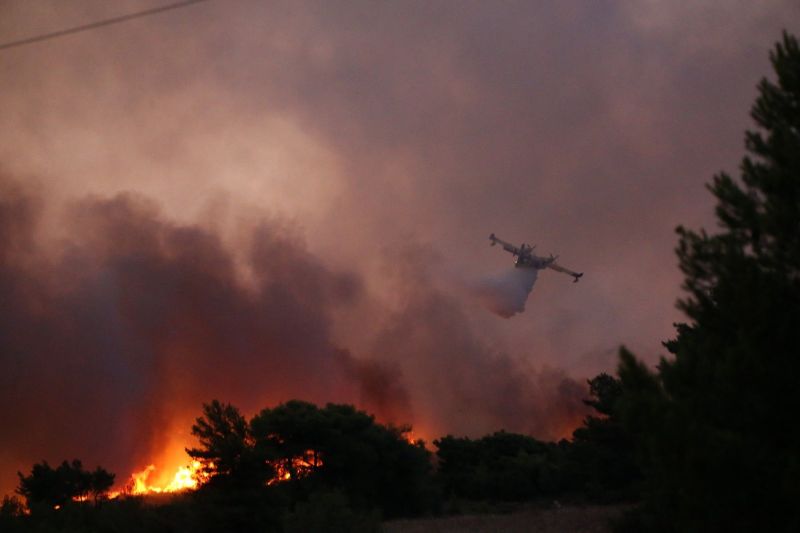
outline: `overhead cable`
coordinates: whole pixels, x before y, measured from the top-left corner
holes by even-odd
[[[18,40],[0,44],[0,50],[18,47],[81,32],[88,31],[94,29],[160,13],[167,11],[185,7],[202,2],[207,0],[186,0],[184,1],[124,15],[62,30],[30,37]]]

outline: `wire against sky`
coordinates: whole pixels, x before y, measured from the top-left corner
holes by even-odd
[[[128,14],[83,25],[58,31],[9,42],[0,44],[0,50],[16,47],[52,39],[66,35],[73,34],[90,30],[105,26],[121,23],[134,19],[156,14],[171,10],[189,6],[195,4],[206,1],[207,0],[186,0],[184,1],[142,11]]]

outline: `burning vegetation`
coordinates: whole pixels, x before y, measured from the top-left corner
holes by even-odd
[[[799,531],[797,457],[800,433],[785,425],[800,409],[800,396],[783,394],[797,386],[800,302],[800,233],[797,228],[800,184],[800,112],[800,45],[787,34],[771,56],[780,84],[763,81],[753,115],[765,132],[747,134],[751,157],[743,160],[743,186],[722,174],[709,187],[717,198],[722,232],[715,235],[681,229],[678,253],[688,295],[680,304],[692,322],[678,325],[677,338],[665,344],[673,356],[653,372],[623,348],[618,379],[602,374],[589,382],[593,399],[583,401],[597,412],[575,431],[571,441],[542,442],[528,436],[501,432],[476,440],[449,435],[437,440],[437,471],[422,441],[410,442],[407,429],[377,424],[373,417],[348,405],[329,404],[323,408],[296,400],[262,411],[248,421],[234,406],[212,401],[191,429],[199,445],[187,451],[193,462],[166,484],[151,483],[153,464],[135,474],[112,502],[115,475],[99,467],[89,472],[78,459],[53,468],[46,462],[35,464],[29,475],[19,474],[18,493],[26,499],[27,510],[18,498],[4,498],[0,507],[0,531],[32,531],[318,531],[335,518],[340,530],[376,531],[376,523],[365,524],[364,516],[414,516],[468,500],[485,502],[547,500],[572,496],[587,500],[643,496],[644,504],[620,524],[620,531]],[[184,491],[192,495],[162,505],[166,512],[134,506],[143,499],[120,497]],[[55,341],[35,326],[29,333],[38,354]],[[118,511],[117,515],[92,512],[90,501]],[[6,283],[8,295],[32,286]],[[644,478],[632,458],[636,455],[647,467]],[[9,423],[3,429],[29,430]],[[7,218],[20,225],[20,213]],[[459,407],[474,405],[459,397]],[[520,391],[531,384],[520,379]],[[60,382],[65,374],[53,372]]]
[[[36,516],[57,510],[60,514],[77,505],[86,505],[93,500],[96,507],[105,501],[110,505],[130,498],[174,493],[257,494],[279,490],[285,485],[294,484],[296,490],[340,489],[349,496],[386,510],[388,515],[401,515],[404,509],[424,510],[427,504],[421,494],[402,483],[390,483],[389,480],[427,478],[431,472],[430,454],[421,441],[409,442],[407,429],[377,424],[373,417],[350,406],[330,404],[322,408],[306,402],[293,401],[262,411],[248,421],[231,405],[213,401],[204,405],[203,414],[191,428],[199,446],[187,450],[192,462],[178,469],[169,482],[157,483],[154,463],[132,474],[120,488],[111,491],[115,476],[98,467],[94,472],[85,472],[80,461],[66,462],[54,469],[45,462],[35,465],[29,475],[20,474],[19,494],[25,498],[28,509]]]
[[[438,459],[435,463],[423,440],[414,438],[410,427],[387,426],[375,422],[374,417],[349,405],[329,404],[324,407],[296,400],[263,410],[248,420],[233,406],[215,400],[203,406],[203,413],[191,428],[198,446],[186,450],[192,461],[176,470],[173,476],[160,482],[155,464],[133,473],[119,488],[111,490],[116,477],[99,467],[91,472],[84,470],[80,461],[65,462],[55,469],[45,462],[35,465],[28,477],[20,473],[18,493],[26,499],[27,512],[40,517],[57,510],[60,515],[78,507],[125,504],[156,495],[183,494],[187,497],[159,499],[158,506],[192,504],[210,497],[216,506],[220,497],[272,505],[276,499],[287,498],[293,502],[311,499],[369,510],[379,510],[383,517],[415,516],[438,509],[444,497],[469,499],[494,498],[511,501],[564,494],[586,483],[602,488],[606,495],[625,489],[638,475],[631,459],[631,450],[620,445],[625,437],[610,408],[620,391],[615,379],[603,374],[589,383],[594,400],[586,400],[602,416],[587,419],[586,426],[575,433],[575,442],[542,442],[528,436],[501,432],[476,440],[447,436],[435,441]],[[591,471],[596,478],[585,477]]]
[[[323,465],[320,453],[314,450],[307,450],[299,456],[278,461],[275,465],[275,475],[267,481],[267,485],[274,485],[274,484],[295,479],[300,479],[308,476]]]
[[[615,408],[621,392],[617,379],[603,374],[588,382],[591,396],[585,403],[596,411],[573,436],[573,441],[545,442],[526,435],[498,432],[476,440],[448,435],[432,442],[437,448],[435,460],[422,439],[415,439],[410,427],[378,424],[373,416],[346,404],[317,405],[295,400],[262,410],[248,420],[235,406],[214,400],[207,404],[191,428],[197,446],[185,450],[191,459],[171,476],[161,477],[154,463],[136,472],[113,489],[115,476],[101,468],[86,472],[80,461],[64,462],[54,469],[45,462],[34,465],[29,475],[20,474],[19,493],[26,501],[6,497],[0,509],[0,524],[42,526],[43,530],[63,530],[64,524],[90,524],[100,531],[108,519],[114,522],[107,530],[123,532],[161,527],[168,522],[174,530],[228,531],[234,523],[249,531],[326,531],[331,520],[342,522],[346,531],[378,531],[381,519],[419,516],[448,509],[458,513],[462,504],[480,500],[513,502],[570,497],[575,493],[588,500],[615,501],[629,497],[631,488],[639,478],[628,436],[620,425]]]
[[[124,495],[130,495],[134,496],[178,492],[196,489],[209,480],[209,474],[201,469],[202,465],[199,461],[192,461],[189,465],[178,468],[170,482],[162,486],[152,482],[150,479],[157,467],[153,464],[148,465],[145,469],[133,473],[124,487],[120,490],[112,491],[108,493],[109,500]]]
[[[171,476],[161,477],[155,463],[135,472],[114,488],[115,476],[101,468],[85,471],[80,461],[64,462],[54,469],[45,462],[35,465],[28,476],[21,474],[18,492],[26,501],[6,497],[0,510],[0,524],[43,525],[44,530],[61,530],[65,524],[88,524],[101,530],[105,520],[114,520],[109,530],[124,532],[164,526],[165,521],[177,530],[208,531],[229,530],[231,524],[245,525],[247,530],[280,531],[324,531],[332,520],[347,524],[344,530],[377,531],[381,519],[424,515],[455,505],[451,510],[458,513],[461,503],[476,500],[517,502],[579,494],[590,499],[618,500],[627,496],[632,485],[639,477],[627,436],[619,424],[613,407],[621,391],[614,377],[601,375],[589,382],[592,399],[585,402],[599,413],[575,432],[573,441],[543,442],[529,436],[500,432],[475,440],[447,435],[433,442],[437,449],[435,461],[423,440],[415,438],[410,428],[380,424],[370,415],[350,405],[330,404],[323,407],[296,400],[262,410],[251,418],[245,418],[235,406],[214,400],[207,404],[191,428],[197,446],[185,450],[191,459]]]
[[[29,501],[42,501],[52,504],[53,510],[61,510],[63,505],[70,502],[74,503],[93,502],[97,505],[101,500],[113,500],[126,497],[135,497],[185,492],[197,490],[208,482],[215,474],[216,468],[213,462],[204,464],[196,460],[185,466],[181,466],[167,483],[159,483],[152,479],[157,468],[153,463],[140,471],[132,473],[122,488],[111,490],[115,475],[110,473],[99,467],[93,472],[85,472],[79,459],[71,462],[64,461],[57,469],[52,469],[46,461],[36,465],[29,476],[24,476],[20,473],[20,484],[18,492]],[[320,453],[314,450],[307,450],[299,456],[274,460],[274,475],[265,482],[267,486],[295,479],[302,479],[312,474],[315,470],[323,465]]]

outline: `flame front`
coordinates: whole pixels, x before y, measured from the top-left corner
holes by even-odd
[[[151,464],[139,471],[133,473],[123,488],[108,493],[108,498],[113,499],[123,496],[134,496],[173,493],[195,490],[208,481],[211,475],[198,460],[186,466],[179,467],[169,482],[165,484],[160,484],[150,481],[156,470],[156,465]],[[275,476],[266,483],[270,485],[295,478],[304,478],[323,464],[319,452],[312,450],[307,450],[303,454],[277,463]],[[208,466],[212,471],[215,466],[211,462]]]
[[[154,464],[149,465],[143,470],[133,473],[123,489],[109,493],[109,498],[115,498],[121,495],[144,495],[151,494],[172,493],[196,489],[208,480],[209,476],[202,468],[202,464],[198,461],[193,461],[190,465],[179,467],[169,483],[161,486],[150,483],[150,477],[156,469]]]

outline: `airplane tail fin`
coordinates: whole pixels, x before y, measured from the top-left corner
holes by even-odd
[[[576,273],[578,274],[574,274],[574,283],[577,283],[579,280],[583,275],[583,273]]]
[[[496,245],[496,237],[494,233],[491,233],[489,237],[491,244],[489,245],[493,246]]]

